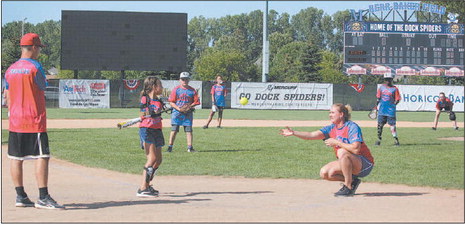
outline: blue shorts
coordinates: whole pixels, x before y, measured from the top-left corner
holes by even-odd
[[[379,115],[378,118],[378,124],[382,124],[383,125],[387,123],[392,126],[395,126],[396,124],[396,117],[391,117],[383,115]]]
[[[361,170],[359,174],[355,175],[357,177],[364,177],[370,174],[372,170],[374,165],[367,159],[364,156],[360,155],[356,155],[361,161],[362,162],[362,166]]]
[[[144,143],[153,144],[155,144],[155,148],[162,147],[165,145],[164,137],[161,129],[157,129],[141,127],[139,130],[139,132],[141,148],[144,149]]]

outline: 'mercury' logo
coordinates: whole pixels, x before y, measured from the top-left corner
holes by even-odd
[[[282,85],[275,85],[271,84],[267,86],[267,90],[272,91],[274,89],[287,89],[291,90],[293,89],[297,89],[297,85],[288,86]]]

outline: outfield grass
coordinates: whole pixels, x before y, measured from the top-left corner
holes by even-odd
[[[328,111],[290,110],[250,110],[228,109],[224,111],[224,118],[227,119],[263,120],[328,120]],[[47,115],[48,119],[117,119],[138,117],[138,108],[132,108],[126,109],[122,108],[100,109],[71,109],[49,108],[47,110]],[[428,122],[432,122],[434,118],[434,112],[398,112],[397,117],[398,121]],[[369,120],[367,115],[369,111],[354,111],[352,117],[353,120]],[[194,117],[207,119],[210,112],[209,109],[196,110]],[[458,123],[464,121],[464,113],[456,113]],[[447,114],[443,113],[440,118],[440,122],[448,122],[449,120]],[[3,107],[2,112],[2,119],[7,118],[6,110]],[[164,114],[164,118],[168,119],[169,115]]]
[[[283,137],[278,134],[278,128],[228,128],[221,129],[195,129],[194,145],[199,153],[187,153],[184,133],[180,132],[174,147],[174,153],[163,153],[163,164],[159,171],[159,175],[205,175],[283,178],[300,178],[319,179],[319,169],[326,163],[336,159],[332,149],[324,145],[322,141],[306,141],[291,137]],[[398,129],[401,147],[394,147],[392,138],[387,127],[383,135],[384,141],[381,146],[373,146],[376,136],[376,128],[363,128],[365,140],[370,148],[375,159],[375,167],[371,175],[362,180],[372,182],[405,184],[416,186],[427,186],[458,189],[464,189],[464,149],[462,141],[445,141],[436,139],[441,137],[463,136],[463,130],[459,131],[444,128],[436,131],[426,128],[406,128]],[[107,128],[100,129],[49,129],[50,146],[55,157],[86,166],[104,168],[121,172],[139,174],[145,161],[144,153],[139,147],[138,128],[129,128],[120,130]],[[2,130],[2,145],[7,142],[8,135],[6,130]],[[296,130],[305,130],[310,131],[320,128],[296,128]],[[165,128],[164,133],[167,140],[169,130]]]

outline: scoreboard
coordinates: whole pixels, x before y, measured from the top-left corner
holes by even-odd
[[[463,76],[465,56],[464,46],[465,42],[464,37],[464,25],[455,23],[447,24],[408,23],[388,22],[373,22],[354,21],[344,23],[344,72],[349,75],[354,74],[362,74],[381,75],[388,72],[398,75]]]

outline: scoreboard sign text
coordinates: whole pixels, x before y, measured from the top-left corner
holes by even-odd
[[[374,22],[353,21],[344,23],[344,71],[347,75],[358,74],[381,75],[390,72],[396,75],[455,76],[464,76],[464,25],[455,23],[445,24],[410,23],[388,22]]]

